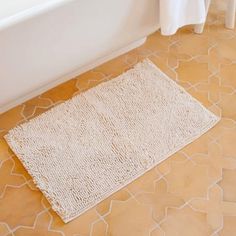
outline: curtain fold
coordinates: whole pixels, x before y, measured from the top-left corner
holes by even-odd
[[[179,28],[185,25],[196,24],[200,24],[204,22],[206,17],[206,13],[205,0],[159,0],[160,18],[161,33],[164,35],[171,35],[175,33],[178,29]]]

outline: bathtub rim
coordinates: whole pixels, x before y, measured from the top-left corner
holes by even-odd
[[[43,14],[56,8],[60,7],[76,0],[53,0],[33,6],[25,9],[13,14],[8,16],[1,19],[0,20],[0,31],[1,31],[15,25],[34,17],[36,17],[39,15]]]

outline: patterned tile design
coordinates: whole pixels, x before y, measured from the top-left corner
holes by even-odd
[[[5,113],[0,116],[0,236],[127,236],[225,236],[236,236],[236,228],[236,110],[236,31],[224,29],[224,14],[218,7],[225,4],[218,0],[218,5],[213,3],[208,18],[208,22],[202,35],[195,35],[191,27],[186,27],[180,30],[176,35],[169,37],[162,37],[158,31],[150,36],[145,44],[134,50],[102,65],[47,92]],[[138,179],[68,224],[64,224],[52,210],[48,202],[34,184],[26,171],[17,158],[12,152],[2,137],[11,127],[28,120],[71,97],[113,77],[129,69],[136,63],[145,58],[149,58],[169,76],[216,114],[222,116],[220,123],[210,131]]]

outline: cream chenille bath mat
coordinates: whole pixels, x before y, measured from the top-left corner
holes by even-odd
[[[55,107],[41,115],[9,131],[5,138],[12,149],[32,176],[34,181],[50,202],[53,208],[65,222],[70,221],[126,185],[200,136],[216,124],[219,118],[209,111],[183,89],[165,75],[149,59],[137,64],[133,69],[132,69],[112,80],[101,84]]]

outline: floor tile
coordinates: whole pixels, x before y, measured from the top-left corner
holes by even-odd
[[[179,207],[184,204],[184,200],[168,192],[168,187],[167,182],[163,179],[162,179],[157,182],[156,183],[155,187],[152,192],[144,192],[136,196],[136,199],[142,204],[151,206],[153,210],[153,217],[155,221],[159,223],[159,222],[165,218],[166,214],[166,209],[169,207]]]
[[[12,229],[20,225],[25,226],[31,226],[33,225],[38,213],[44,209],[41,203],[42,193],[38,191],[34,191],[30,189],[27,185],[20,187],[11,187],[7,188],[2,198],[0,198],[0,222],[4,222]]]
[[[143,236],[148,235],[150,228],[155,227],[155,223],[152,217],[152,212],[150,206],[140,205],[135,199],[131,199],[124,202],[119,202],[113,201],[112,208],[110,214],[105,217],[105,221],[107,222],[108,226],[108,231],[107,235],[110,236]]]
[[[187,161],[183,162],[173,162],[171,166],[171,172],[166,175],[165,177],[167,181],[169,184],[169,192],[174,194],[183,199],[186,201],[196,197],[204,197],[206,196],[208,187],[211,183],[211,181],[207,174],[207,167],[205,166],[197,165],[188,159]]]
[[[226,201],[231,201],[236,203],[236,190],[235,186],[236,180],[236,168],[232,169],[224,169],[223,172],[222,180],[219,183],[219,184],[223,190],[223,199]]]
[[[178,209],[172,208],[174,209],[168,209],[167,215],[168,213],[168,215],[165,221],[161,224],[161,228],[165,231],[165,235],[168,236],[190,236],[188,235],[195,236],[210,236],[213,232],[213,231],[207,223],[207,217],[205,213],[197,212],[193,210],[190,207],[186,206],[184,208]]]
[[[236,223],[235,225],[236,220],[236,216],[225,216],[224,219],[224,228],[219,232],[219,236],[235,236],[236,228]]]

